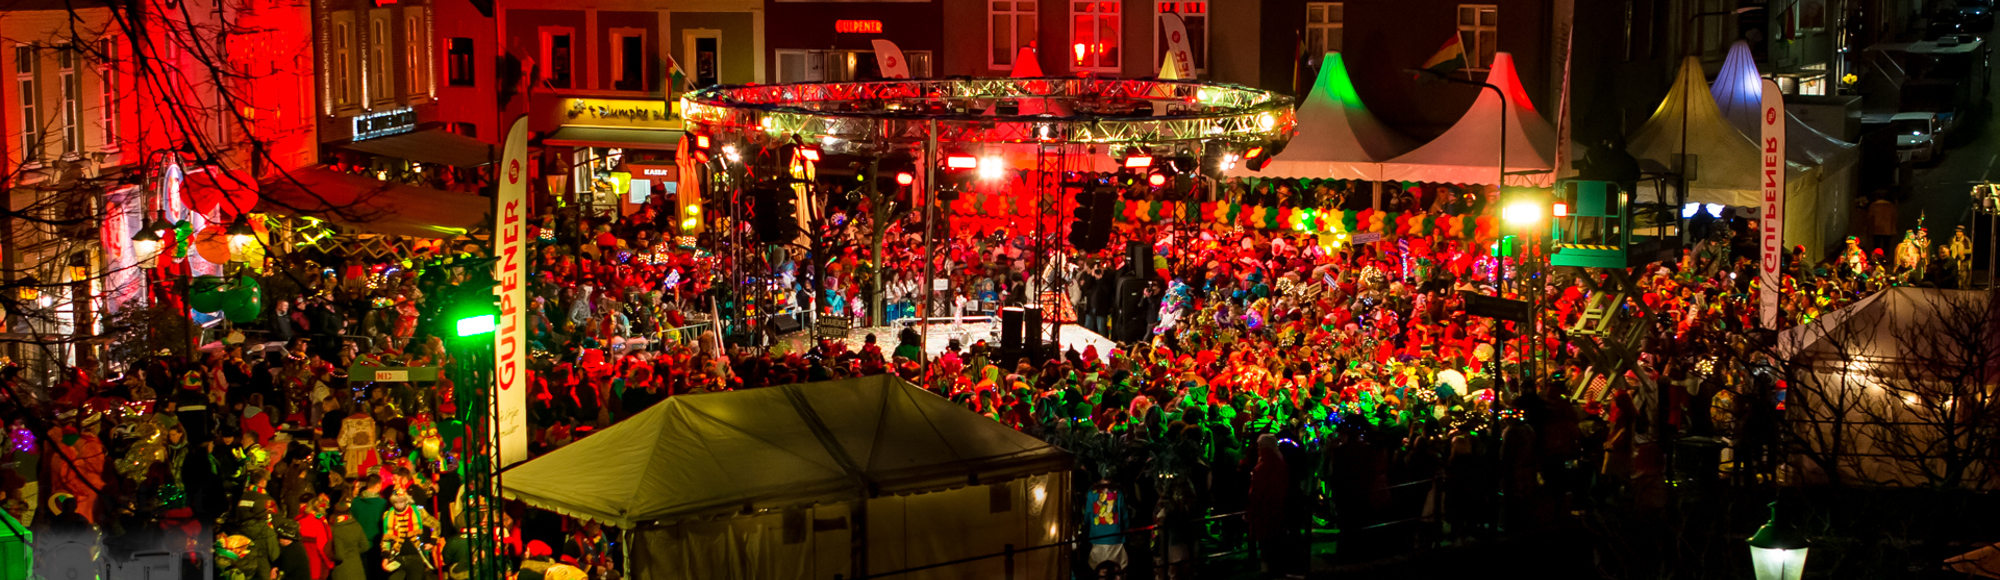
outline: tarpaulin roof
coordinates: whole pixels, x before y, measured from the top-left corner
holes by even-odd
[[[1413,144],[1409,139],[1386,128],[1367,109],[1356,92],[1341,55],[1336,52],[1326,53],[1316,81],[1297,111],[1298,131],[1285,148],[1260,172],[1237,166],[1226,173],[1233,177],[1303,177],[1380,180],[1380,162],[1409,151]]]
[[[1695,179],[1690,181],[1687,202],[1710,203],[1744,207],[1762,206],[1761,154],[1754,141],[1724,118],[1708,88],[1700,60],[1691,56],[1684,60],[1678,78],[1656,112],[1628,141],[1628,151],[1641,162],[1642,168],[1672,169],[1674,157],[1683,151],[1683,134],[1685,138],[1685,151],[1695,158]],[[1801,168],[1795,165],[1788,168],[1788,176],[1796,177]],[[1788,178],[1791,183],[1801,183],[1796,179]]]
[[[1500,178],[1495,166],[1499,163],[1498,126],[1504,116],[1506,124],[1506,172],[1542,172],[1544,173],[1508,177],[1509,185],[1546,185],[1552,184],[1556,136],[1553,127],[1537,113],[1519,80],[1511,54],[1502,52],[1495,54],[1486,82],[1497,86],[1506,96],[1506,102],[1483,88],[1472,106],[1456,124],[1435,140],[1382,164],[1382,180],[1474,184],[1494,184]]]
[[[1747,43],[1739,40],[1732,46],[1717,78],[1711,86],[1711,92],[1723,117],[1754,142],[1761,134],[1760,114],[1763,82]],[[1787,161],[1807,167],[1819,167],[1828,175],[1858,161],[1859,151],[1855,144],[1836,139],[1812,128],[1787,110],[1786,115],[1787,135],[1786,139]]]
[[[1069,469],[1069,453],[975,413],[891,375],[672,397],[601,432],[503,472],[503,494],[535,506],[627,528],[636,525],[856,499],[872,495],[927,492]]]
[[[1781,359],[1837,365],[1858,362],[1872,364],[1891,362],[1932,366],[1954,360],[1976,365],[1995,362],[2000,355],[2000,341],[1976,335],[2000,330],[1992,321],[1991,298],[1983,291],[1906,287],[1895,287],[1880,291],[1809,322],[1779,332],[1776,348]],[[1968,353],[1966,348],[1981,344],[1989,353]]]
[[[372,179],[318,167],[291,170],[261,185],[260,210],[279,214],[308,216],[378,234],[433,238],[448,238],[464,234],[486,222],[491,202],[486,197],[460,192],[445,191]]]

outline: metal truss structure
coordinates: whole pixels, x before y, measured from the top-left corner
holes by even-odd
[[[902,80],[709,87],[683,96],[681,111],[688,131],[698,134],[731,134],[879,143],[920,143],[934,135],[940,143],[1092,144],[1150,146],[1179,142],[1283,143],[1295,132],[1296,118],[1291,97],[1235,85],[1195,81],[1080,78]],[[1050,114],[992,113],[1003,105],[1054,112]]]

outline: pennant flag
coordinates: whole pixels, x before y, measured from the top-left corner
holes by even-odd
[[[687,76],[685,72],[678,63],[671,55],[667,55],[668,79],[669,77],[668,92],[671,96],[672,92],[685,91],[690,88],[686,83]]]
[[[872,46],[875,52],[880,71],[880,76],[884,79],[909,79],[911,75],[901,50],[892,41],[877,38],[872,40]]]
[[[1465,68],[1467,61],[1465,52],[1459,35],[1454,33],[1441,49],[1422,64],[1420,68],[1428,70],[1438,74],[1449,74]]]

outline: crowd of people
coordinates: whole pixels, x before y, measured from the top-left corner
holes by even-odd
[[[1304,534],[1316,527],[1358,529],[1412,514],[1465,531],[1531,524],[1565,502],[1646,501],[1664,486],[1662,452],[1638,435],[1664,429],[1692,435],[1722,435],[1768,417],[1768,406],[1734,393],[1739,376],[1714,365],[1756,321],[1754,256],[1730,241],[1755,229],[1749,220],[1724,220],[1680,259],[1633,269],[1650,347],[1633,368],[1608,378],[1565,331],[1587,310],[1584,278],[1603,272],[1543,270],[1494,254],[1490,241],[1435,235],[1346,244],[1295,231],[1167,223],[1121,227],[1119,237],[1149,251],[1085,255],[1040,253],[1032,229],[1003,223],[940,227],[935,273],[953,280],[948,290],[924,292],[923,231],[898,218],[875,257],[866,199],[838,207],[823,260],[800,250],[718,255],[672,235],[672,209],[653,204],[616,220],[549,211],[537,218],[527,325],[532,347],[531,453],[544,454],[676,396],[893,372],[989,418],[1059,445],[1079,458],[1077,535],[1092,538],[1079,563],[1189,572],[1197,543],[1251,541],[1275,570],[1299,570]],[[8,470],[0,470],[5,512],[52,537],[102,544],[105,563],[155,549],[187,554],[183,569],[243,580],[464,578],[470,562],[464,531],[455,357],[436,327],[442,295],[472,274],[441,255],[375,265],[293,253],[266,274],[272,307],[262,323],[237,329],[198,350],[169,349],[102,371],[90,360],[46,390],[10,388]],[[1072,348],[1037,354],[975,342],[928,353],[913,329],[850,343],[777,337],[769,347],[724,346],[717,303],[750,300],[724,279],[743,268],[776,272],[779,292],[764,308],[850,315],[864,325],[1057,298],[1079,324],[1124,341],[1112,352]],[[617,577],[616,530],[509,502],[501,541],[511,571],[554,579]],[[1795,250],[1786,270],[1785,317],[1804,321],[1887,285],[1934,278],[1852,249],[1820,265]],[[1465,313],[1462,292],[1539,300],[1539,330]],[[1391,203],[1466,215],[1487,211],[1490,192],[1438,188],[1397,192]],[[1272,203],[1346,203],[1346,189],[1230,187],[1227,196],[1273,196]],[[436,382],[377,382],[352,371],[369,366],[440,368]],[[1147,288],[1135,305],[1110,295],[1121,279]],[[877,266],[888,315],[872,320]]]

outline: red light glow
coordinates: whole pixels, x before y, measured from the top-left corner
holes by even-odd
[[[973,169],[978,167],[978,158],[967,155],[952,155],[947,158],[947,167],[953,169]]]
[[[837,33],[852,33],[875,34],[882,33],[883,29],[882,21],[877,20],[836,20],[835,29]]]
[[[1161,173],[1154,173],[1149,176],[1148,181],[1151,186],[1156,187],[1162,186],[1166,183],[1167,179],[1165,175]]]
[[[1567,214],[1567,206],[1563,203],[1555,203],[1552,207],[1552,212],[1555,217],[1565,217]]]
[[[896,176],[896,182],[898,185],[905,186],[911,185],[914,181],[914,176],[908,172],[899,172]]]

